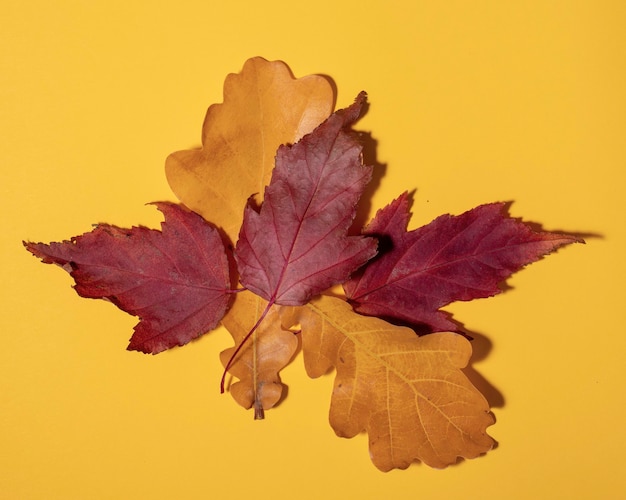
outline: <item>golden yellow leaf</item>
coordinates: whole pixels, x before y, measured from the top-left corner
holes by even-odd
[[[255,418],[262,419],[265,411],[271,408],[280,400],[283,389],[278,372],[288,364],[298,347],[298,341],[295,334],[282,328],[280,318],[280,306],[273,306],[255,331],[234,358],[228,371],[240,380],[230,386],[229,391],[236,402],[247,409],[254,407]],[[262,315],[267,305],[267,301],[249,291],[242,291],[237,294],[230,310],[221,322],[231,334],[235,342],[235,346],[222,352],[219,357],[225,367],[240,344]]]
[[[312,377],[319,377],[334,366],[337,370],[331,402],[330,422],[337,435],[350,438],[364,430],[368,432],[371,460],[381,470],[404,469],[417,459],[433,467],[442,468],[455,463],[458,457],[473,458],[492,449],[493,441],[486,433],[486,428],[494,423],[487,401],[460,370],[466,366],[471,354],[471,345],[464,337],[453,333],[439,333],[418,337],[411,329],[395,326],[374,317],[365,317],[354,312],[344,300],[324,296],[292,311],[282,321],[286,324],[300,323],[302,330],[302,346],[307,373]]]
[[[246,61],[241,73],[228,75],[224,84],[224,102],[209,107],[202,129],[202,149],[174,152],[166,160],[166,177],[173,191],[182,203],[222,229],[232,242],[236,242],[243,215],[244,206],[249,197],[257,194],[261,202],[264,188],[269,182],[277,148],[283,143],[293,143],[310,132],[331,114],[334,103],[334,92],[328,80],[320,75],[311,75],[296,79],[286,64],[279,61],[269,62],[259,56]]]

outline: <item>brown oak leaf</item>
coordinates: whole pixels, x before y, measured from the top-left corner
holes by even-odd
[[[181,202],[222,229],[232,244],[236,242],[246,202],[253,194],[262,197],[264,188],[269,182],[277,149],[281,144],[294,143],[311,131],[331,114],[334,103],[334,91],[326,78],[315,74],[295,79],[286,64],[280,61],[270,62],[258,56],[246,61],[240,74],[228,74],[224,84],[224,102],[209,106],[203,126],[201,149],[179,151],[172,154],[166,159],[166,175],[171,188]]]
[[[233,398],[246,409],[253,407],[256,419],[264,419],[264,411],[273,407],[281,398],[283,389],[278,372],[289,363],[298,348],[298,340],[292,332],[282,328],[280,317],[280,306],[275,306],[268,311],[248,342],[238,353],[227,370],[240,380],[231,385],[229,390]],[[231,308],[221,322],[231,334],[235,342],[235,346],[220,353],[222,364],[226,367],[237,347],[261,318],[267,306],[267,301],[249,291],[242,291],[237,294]]]
[[[468,340],[458,334],[446,332],[419,337],[409,328],[395,326],[377,318],[358,315],[344,300],[323,295],[306,305],[288,310],[283,319],[286,327],[297,323],[301,325],[304,361],[307,372],[312,378],[319,377],[335,366],[336,372],[330,412],[330,422],[337,435],[350,438],[365,430],[368,434],[371,459],[376,466],[383,471],[406,468],[418,459],[431,467],[442,468],[455,463],[458,457],[474,458],[492,449],[493,441],[486,433],[486,428],[494,423],[486,400],[461,371],[467,364],[471,354],[471,346]]]

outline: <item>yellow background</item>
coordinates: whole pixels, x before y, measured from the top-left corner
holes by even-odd
[[[625,494],[625,255],[624,171],[626,156],[626,3],[621,1],[364,1],[320,0],[314,2],[252,1],[2,1],[0,20],[0,133],[2,273],[0,375],[0,498],[5,499],[221,498],[286,499],[392,498],[543,499],[625,498]],[[207,105],[221,101],[223,79],[254,55],[286,61],[297,76],[325,72],[337,83],[339,108],[349,104],[360,89],[368,90],[372,108],[358,126],[378,139],[378,162],[388,165],[373,200],[377,209],[404,190],[416,190],[412,226],[424,224],[442,212],[459,213],[485,201],[512,200],[511,214],[544,224],[545,229],[592,233],[587,245],[571,246],[521,272],[509,281],[514,289],[498,297],[449,307],[468,328],[479,333],[473,367],[487,382],[481,384],[494,406],[497,423],[489,431],[500,445],[486,456],[439,471],[421,465],[383,475],[370,464],[365,435],[349,440],[336,438],[326,422],[332,377],[308,381],[299,358],[282,374],[290,388],[287,399],[261,423],[218,392],[220,351],[231,344],[227,333],[219,330],[185,347],[153,357],[124,351],[135,320],[105,302],[80,299],[70,288],[71,280],[61,269],[44,266],[22,248],[21,239],[50,242],[89,231],[93,222],[158,225],[161,217],[145,202],[174,199],[163,174],[164,159],[171,151],[197,146]]]

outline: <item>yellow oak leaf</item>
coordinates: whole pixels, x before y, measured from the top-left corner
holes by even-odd
[[[418,337],[411,329],[395,326],[377,318],[358,315],[343,299],[323,296],[305,305],[288,311],[283,316],[284,326],[300,323],[302,331],[302,346],[306,371],[312,378],[318,377],[335,367],[336,373],[330,411],[330,423],[338,436],[351,438],[364,430],[368,432],[371,460],[382,471],[407,468],[412,462],[419,460],[436,469],[455,463],[458,457],[474,458],[492,449],[493,441],[486,433],[486,428],[494,423],[487,401],[460,370],[467,365],[472,348],[468,340],[457,334],[447,332]]]
[[[236,402],[247,409],[254,407],[255,419],[264,419],[264,411],[273,407],[281,399],[283,388],[278,373],[290,362],[298,347],[298,340],[295,334],[281,327],[280,306],[272,306],[257,328],[231,362],[228,371],[240,380],[230,386],[229,391]],[[268,302],[249,291],[242,291],[237,294],[230,310],[222,320],[223,324],[231,334],[235,342],[235,346],[224,351],[220,355],[221,363],[226,367],[237,348],[266,310]]]
[[[334,91],[329,81],[324,76],[310,75],[296,79],[286,64],[280,61],[270,62],[258,56],[246,61],[240,74],[229,74],[224,82],[224,103],[211,105],[208,109],[202,131],[202,149],[177,151],[167,158],[165,167],[167,179],[173,191],[182,203],[222,229],[232,243],[236,242],[246,201],[255,194],[261,202],[264,188],[269,182],[277,149],[281,144],[294,143],[314,129],[331,114],[334,103]]]

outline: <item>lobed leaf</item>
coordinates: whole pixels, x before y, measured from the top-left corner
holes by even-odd
[[[273,407],[282,398],[283,388],[278,373],[290,362],[298,347],[298,340],[292,332],[282,328],[280,317],[280,306],[274,306],[267,313],[244,347],[236,355],[227,370],[240,380],[232,384],[229,390],[233,398],[246,409],[253,407],[256,419],[264,419],[264,411]],[[221,362],[226,368],[236,349],[264,313],[268,303],[260,297],[248,291],[242,291],[237,294],[233,304],[221,322],[231,334],[236,345],[220,353]]]
[[[209,107],[202,129],[202,149],[175,152],[167,158],[165,167],[167,179],[174,193],[187,206],[222,229],[232,243],[236,241],[242,218],[243,209],[249,197],[256,194],[262,195],[264,188],[269,182],[277,148],[282,144],[293,143],[311,131],[328,117],[333,110],[334,92],[328,80],[316,74],[295,79],[285,63],[278,61],[270,62],[258,57],[247,60],[240,74],[229,74],[224,83],[224,102]]]
[[[358,313],[401,321],[433,331],[458,331],[458,327],[440,308],[454,301],[464,301],[496,295],[502,291],[499,284],[521,268],[562,246],[583,240],[571,235],[533,230],[530,226],[504,214],[504,202],[481,205],[458,216],[442,215],[427,225],[412,231],[406,231],[410,216],[406,192],[380,211],[362,233],[380,238],[389,248],[344,284],[345,295]]]
[[[174,204],[166,203],[154,203],[165,216],[161,231],[140,227],[126,229],[102,223],[92,231],[63,242],[47,244],[24,242],[26,249],[46,263],[57,264],[70,273],[76,282],[75,289],[82,297],[107,299],[126,312],[139,317],[140,321],[135,327],[128,349],[155,354],[171,347],[183,345],[217,326],[226,311],[230,296],[229,292],[230,284],[227,259],[219,232],[198,215]]]
[[[372,167],[362,165],[362,147],[348,129],[358,118],[367,97],[362,92],[352,106],[335,113],[314,131],[292,146],[281,146],[278,150],[275,169],[270,183],[265,192],[265,200],[258,213],[250,204],[246,208],[235,253],[242,285],[272,303],[287,305],[300,305],[335,284],[345,281],[351,273],[375,255],[377,243],[374,239],[361,236],[348,236],[347,232],[355,216],[356,205],[371,175]]]
[[[335,366],[336,373],[330,411],[330,422],[337,435],[349,438],[367,430],[372,461],[381,470],[404,469],[417,459],[432,467],[441,468],[454,463],[458,457],[473,458],[492,449],[493,441],[486,433],[486,428],[494,423],[486,400],[461,371],[467,364],[471,354],[471,344],[462,336],[451,333],[441,333],[419,337],[409,328],[394,326],[380,319],[357,315],[346,302],[337,298],[323,296],[291,311],[284,319],[287,325],[297,323],[301,325],[304,362],[308,374],[315,379]]]

